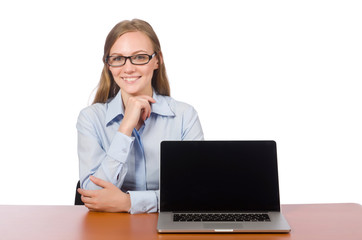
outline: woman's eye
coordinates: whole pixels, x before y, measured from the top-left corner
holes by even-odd
[[[121,56],[116,56],[118,57],[114,57],[113,60],[114,61],[122,61],[123,59],[123,57]]]
[[[137,60],[145,60],[147,58],[146,55],[136,55],[134,59]]]

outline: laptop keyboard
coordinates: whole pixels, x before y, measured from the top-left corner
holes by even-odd
[[[173,215],[173,221],[186,222],[193,222],[191,221],[198,222],[216,222],[214,221],[221,222],[231,222],[235,221],[240,222],[266,222],[270,221],[268,214],[262,213],[255,213],[251,214],[247,213],[217,213],[213,214],[207,213],[178,213]]]

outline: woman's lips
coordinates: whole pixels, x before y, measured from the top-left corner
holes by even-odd
[[[130,77],[122,77],[123,80],[127,82],[133,82],[139,79],[141,77],[139,76],[134,76]]]

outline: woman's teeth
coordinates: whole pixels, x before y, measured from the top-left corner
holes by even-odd
[[[138,77],[124,77],[123,80],[130,82],[136,81],[136,80],[140,78]]]

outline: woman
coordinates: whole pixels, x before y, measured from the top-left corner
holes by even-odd
[[[151,26],[145,21],[135,19],[131,21],[124,21],[117,24],[108,35],[105,43],[103,60],[104,66],[93,104],[81,111],[77,121],[78,139],[78,150],[81,187],[78,191],[86,207],[93,211],[141,213],[158,211],[160,142],[164,140],[203,140],[203,133],[197,113],[192,106],[185,103],[179,102],[170,97],[170,90],[159,41]]]

